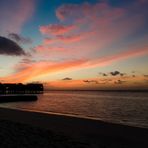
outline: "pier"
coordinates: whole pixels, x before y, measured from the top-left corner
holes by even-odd
[[[10,83],[0,83],[0,94],[42,94],[43,92],[43,84],[33,84],[35,83],[24,84],[20,83],[16,84],[12,83],[14,84]]]

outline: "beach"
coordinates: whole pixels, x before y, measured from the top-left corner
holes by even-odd
[[[0,129],[1,127],[0,134],[0,140],[1,142],[0,147],[12,147],[20,148],[22,147],[26,148],[50,147],[56,147],[60,148],[73,147],[88,147],[90,146],[86,143],[83,143],[71,138],[69,138],[63,135],[57,135],[55,131],[55,133],[51,131],[43,129],[43,128],[36,127],[25,124],[22,124],[6,120],[1,120],[0,123]]]
[[[146,148],[148,145],[147,138],[148,140],[148,129],[144,128],[132,127],[124,125],[109,123],[97,120],[85,118],[80,118],[72,116],[68,116],[55,114],[43,113],[32,111],[20,110],[4,108],[0,108],[0,135],[1,147],[54,147],[65,148],[70,147],[68,148],[74,147],[111,148],[141,148]]]

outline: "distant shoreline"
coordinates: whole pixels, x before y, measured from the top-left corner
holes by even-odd
[[[48,90],[44,90],[44,92],[49,91],[95,91],[102,92],[100,91],[105,92],[148,92],[148,88],[147,90],[54,90],[50,89]]]

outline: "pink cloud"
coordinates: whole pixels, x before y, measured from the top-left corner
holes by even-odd
[[[84,38],[84,35],[82,34],[83,35],[79,34],[77,35],[70,35],[66,36],[62,35],[57,36],[57,39],[60,41],[67,43],[77,42]]]
[[[86,38],[90,35],[92,34],[90,33],[81,33],[83,34],[78,34],[64,35],[58,35],[54,38],[45,38],[43,41],[42,46],[46,46],[46,45],[55,43],[60,42],[68,43],[72,43],[81,41],[81,40]]]
[[[40,28],[39,28],[41,33],[44,34],[48,35],[52,34],[55,35],[59,35],[70,32],[70,31],[74,29],[76,27],[73,25],[69,25],[65,26],[67,25],[54,24],[50,24],[46,26],[40,26]]]
[[[49,38],[45,38],[43,41],[43,45],[47,45],[50,44],[55,43],[55,39]]]
[[[45,53],[46,55],[49,51],[49,55],[51,52],[64,52],[67,50],[65,48],[61,47],[54,47],[48,46],[40,45],[34,48],[34,50],[39,54]]]
[[[75,4],[68,4],[68,7],[65,3],[65,5],[63,5],[57,9],[56,14],[56,16],[61,20],[63,20],[68,19],[66,18],[74,15],[78,13],[73,13],[75,10],[75,12],[80,10],[80,9],[79,5]]]
[[[54,60],[55,59],[62,60],[60,59],[65,59],[65,57],[69,57],[73,55],[72,51],[73,50],[69,49],[59,46],[55,46],[48,44],[42,44],[44,45],[39,45],[34,48],[35,54],[34,56],[39,56],[41,59],[41,57],[48,60],[49,58]]]
[[[144,22],[143,18],[141,18],[144,14],[136,7],[138,6],[131,5],[128,7],[127,8],[113,7],[107,3],[106,2],[102,2],[100,3],[92,4],[88,3],[84,3],[80,5],[78,4],[66,4],[59,7],[56,11],[57,17],[65,22],[67,21],[65,20],[72,21],[73,19],[73,23],[79,26],[81,30],[78,31],[85,32],[87,29],[88,33],[90,31],[96,31],[100,30],[100,31],[104,30],[105,31],[105,33],[107,32],[106,29],[108,30],[112,30],[112,28],[116,28],[117,29],[116,33],[118,31],[123,33],[125,30],[126,29],[131,32],[133,32],[134,29],[131,28],[137,26],[137,24],[134,24],[132,23],[136,21],[139,24],[140,21],[142,25],[143,21]],[[124,31],[121,30],[123,27]],[[99,34],[101,32],[98,32],[98,33]],[[94,29],[96,30],[91,30]]]
[[[67,21],[72,23],[70,24],[72,25],[65,26],[58,24],[50,24],[46,26],[42,26],[41,25],[40,30],[43,34],[50,35],[54,35],[54,37],[50,37],[49,39],[45,39],[44,42],[45,44],[58,43],[58,44],[66,46],[65,42],[66,43],[73,43],[73,47],[75,46],[74,44],[80,42],[81,40],[81,45],[76,47],[78,49],[85,49],[85,53],[90,52],[90,50],[93,52],[101,49],[106,48],[114,44],[115,43],[117,43],[132,34],[136,31],[139,30],[144,23],[144,19],[143,15],[144,14],[139,11],[135,10],[135,6],[130,5],[129,7],[125,8],[114,7],[110,5],[106,2],[103,2],[99,3],[99,2],[95,4],[86,3],[80,4],[65,4],[61,6],[56,10],[56,14],[59,19],[66,23]],[[88,51],[87,48],[89,48],[89,49]]]
[[[91,19],[93,16],[93,18],[104,17],[108,17],[113,18],[111,17],[117,18],[121,16],[124,12],[125,10],[121,8],[112,7],[106,2],[99,2],[101,3],[92,4],[88,3],[84,3],[80,5],[78,4],[65,4],[59,7],[56,11],[56,16],[62,21],[64,21],[68,19],[72,19],[74,20],[84,18]]]
[[[12,2],[4,3],[3,8],[1,5],[0,10],[0,18],[1,22],[0,27],[0,31],[1,35],[7,35],[9,33],[20,33],[22,27],[27,20],[32,16],[34,9],[34,0],[12,0]]]

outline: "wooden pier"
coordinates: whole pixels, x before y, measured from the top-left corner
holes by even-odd
[[[0,83],[0,94],[42,94],[44,89],[43,86],[43,84],[37,84],[31,83],[27,84],[17,83],[19,84],[4,83],[2,83],[4,84]]]

